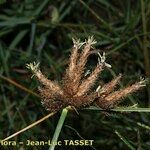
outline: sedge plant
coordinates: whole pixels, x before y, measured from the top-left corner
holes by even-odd
[[[33,74],[41,84],[42,86],[39,87],[39,91],[41,98],[41,102],[45,109],[51,112],[57,112],[63,109],[62,113],[55,131],[52,141],[53,143],[57,142],[60,132],[69,109],[79,109],[87,107],[94,105],[98,107],[106,110],[110,110],[116,106],[126,97],[130,94],[140,89],[146,85],[146,80],[142,79],[138,82],[124,88],[115,91],[115,89],[120,80],[123,75],[120,74],[109,82],[102,86],[98,84],[97,88],[95,85],[97,80],[102,71],[107,68],[109,68],[112,66],[106,62],[105,52],[102,56],[98,53],[99,57],[98,58],[98,63],[91,73],[87,75],[85,74],[87,60],[94,49],[93,46],[96,42],[92,36],[88,38],[85,42],[81,42],[78,40],[73,39],[73,45],[68,67],[65,72],[64,76],[60,82],[51,80],[46,78],[40,70],[39,67],[39,63],[33,63],[27,64],[27,68],[31,70]],[[55,146],[56,145],[52,145],[48,150],[54,150]],[[82,51],[80,53],[79,50],[83,47]]]

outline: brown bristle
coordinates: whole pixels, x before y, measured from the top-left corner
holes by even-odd
[[[141,81],[134,84],[125,88],[119,90],[107,95],[106,94],[104,95],[102,94],[101,96],[96,102],[100,107],[105,108],[111,108],[120,103],[122,99],[123,99],[129,95],[130,94],[139,90],[143,87],[145,86],[145,80],[141,80]]]

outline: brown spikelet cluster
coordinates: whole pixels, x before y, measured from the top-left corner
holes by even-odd
[[[117,105],[120,101],[128,95],[138,90],[144,86],[145,86],[145,80],[142,80],[138,82],[123,89],[122,89],[115,91],[114,90],[116,86],[119,82],[121,78],[121,74],[108,83],[103,85],[102,87],[98,86],[98,87],[94,89],[95,82],[97,81],[98,77],[102,71],[106,68],[112,66],[105,62],[105,53],[101,56],[99,53],[98,63],[97,65],[89,75],[85,75],[85,72],[87,60],[93,48],[92,46],[97,42],[92,38],[94,37],[90,37],[85,42],[81,42],[78,40],[73,39],[73,45],[68,67],[61,82],[52,81],[46,78],[39,69],[39,64],[33,63],[28,64],[27,66],[33,73],[42,85],[39,89],[40,94],[42,101],[43,106],[49,111],[51,111],[51,112],[60,110],[62,108],[69,106],[73,107],[78,108],[91,105],[92,104],[96,104],[100,107],[104,109],[108,109],[112,108]],[[80,53],[79,51],[82,47],[82,51]]]

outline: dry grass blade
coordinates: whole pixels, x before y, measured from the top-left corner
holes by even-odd
[[[6,81],[12,84],[26,92],[31,94],[37,97],[39,97],[39,95],[32,91],[28,89],[22,85],[11,79],[7,77],[3,77],[5,76],[0,75],[0,79],[1,78]]]
[[[50,113],[44,117],[33,123],[19,131],[9,136],[2,140],[0,141],[5,141],[10,139],[18,135],[23,132],[24,132],[29,129],[33,127],[42,122],[48,118],[54,115],[56,113],[54,112],[52,113]]]

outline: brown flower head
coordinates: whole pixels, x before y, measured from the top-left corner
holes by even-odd
[[[69,67],[67,68],[63,78],[61,82],[53,81],[50,80],[45,77],[39,69],[39,62],[38,64],[34,63],[27,64],[27,68],[31,69],[31,70],[36,77],[43,86],[40,87],[39,90],[41,97],[43,106],[49,111],[57,111],[67,106],[71,106],[77,108],[92,105],[90,104],[95,103],[100,107],[105,109],[109,109],[113,107],[120,102],[120,100],[127,96],[129,94],[138,90],[142,87],[145,86],[145,80],[141,80],[141,81],[134,84],[123,89],[113,92],[114,89],[120,80],[121,76],[122,75],[120,75],[102,87],[98,86],[95,91],[94,88],[93,90],[96,80],[97,80],[100,73],[107,67],[111,67],[110,65],[105,62],[105,53],[101,56],[99,53],[99,59],[97,66],[95,67],[90,75],[85,75],[85,66],[87,62],[88,57],[91,53],[92,47],[96,42],[93,38],[94,37],[89,37],[85,42],[81,42],[78,40],[73,39],[73,44],[71,56],[70,55]],[[82,46],[84,48],[80,54],[79,50]]]

